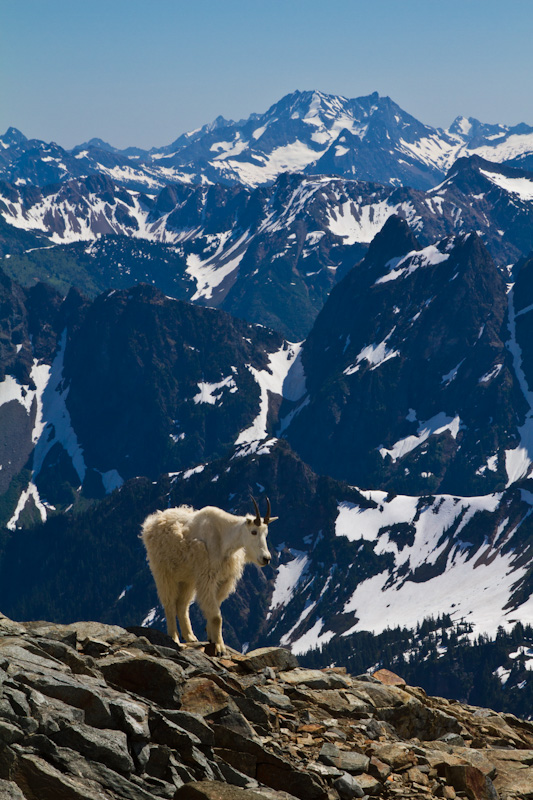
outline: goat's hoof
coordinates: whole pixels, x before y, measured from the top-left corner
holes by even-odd
[[[204,651],[207,655],[212,656],[222,657],[226,655],[226,650],[224,644],[215,643],[210,641],[205,647]]]

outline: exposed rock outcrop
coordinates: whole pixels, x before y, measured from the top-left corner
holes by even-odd
[[[150,629],[130,629],[88,622],[60,625],[43,622],[18,623],[0,615],[0,799],[18,800],[96,800],[102,798],[201,800],[346,800],[359,797],[466,798],[473,800],[526,800],[533,797],[533,724],[509,715],[429,696],[383,669],[373,676],[351,677],[339,669],[303,670],[288,650],[271,648],[215,659],[201,647],[178,648],[167,636]]]

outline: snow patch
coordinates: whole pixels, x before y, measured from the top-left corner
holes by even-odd
[[[269,364],[265,370],[257,370],[249,364],[248,368],[260,386],[260,405],[259,412],[251,426],[240,432],[235,444],[240,445],[262,440],[267,437],[267,420],[269,404],[268,393],[285,396],[289,399],[298,400],[305,391],[305,379],[301,363],[298,358],[301,350],[302,343],[294,343],[284,342],[281,348],[273,353],[269,354]]]
[[[286,564],[280,565],[277,572],[270,607],[269,616],[277,607],[287,605],[294,593],[305,571],[308,564],[309,558],[306,552],[291,549],[290,552],[294,558]]]
[[[499,624],[508,624],[519,613],[521,619],[530,619],[533,612],[533,597],[527,600],[518,612],[505,609],[514,586],[526,573],[527,565],[516,568],[516,553],[491,551],[491,557],[483,560],[470,557],[471,545],[461,539],[460,533],[477,512],[494,512],[501,503],[502,494],[473,497],[456,497],[444,495],[428,498],[428,504],[420,509],[418,497],[397,496],[388,502],[385,492],[371,491],[362,493],[379,505],[376,509],[365,509],[352,504],[340,504],[335,532],[353,540],[366,539],[374,542],[376,554],[393,553],[395,561],[394,571],[386,570],[360,583],[344,607],[345,613],[355,613],[359,621],[343,635],[359,630],[381,631],[388,627],[403,626],[414,628],[421,618],[447,613],[455,620],[465,619],[474,623],[478,632],[496,633]],[[440,574],[423,583],[408,579],[418,566],[435,563],[450,544],[445,534],[461,515],[461,520],[453,536],[453,545],[448,552]],[[400,522],[408,523],[413,531],[413,541],[399,548],[391,532],[381,532],[383,528]]]
[[[204,403],[214,405],[220,401],[223,395],[223,389],[227,387],[231,393],[235,393],[238,389],[234,379],[233,375],[230,375],[216,383],[201,382],[197,383],[199,391],[192,399],[197,404]]]
[[[441,434],[448,430],[455,440],[461,427],[461,421],[458,415],[453,418],[447,416],[443,411],[428,420],[420,423],[416,435],[411,435],[402,439],[397,442],[389,449],[382,447],[378,449],[382,457],[390,456],[394,462],[403,457],[426,441],[430,436]]]
[[[356,358],[356,363],[343,370],[343,374],[350,376],[359,370],[361,362],[366,360],[371,366],[371,371],[375,369],[390,359],[400,355],[399,351],[390,349],[386,346],[389,339],[395,331],[395,326],[384,339],[380,344],[372,344],[363,348]]]
[[[321,617],[311,628],[295,641],[291,645],[291,651],[296,655],[302,654],[312,649],[320,649],[336,635],[330,631],[324,631],[324,621]]]
[[[389,267],[389,272],[376,280],[374,285],[382,284],[408,276],[420,268],[437,265],[447,260],[451,254],[443,253],[433,244],[420,251],[412,251],[402,258],[392,260],[385,266]]]

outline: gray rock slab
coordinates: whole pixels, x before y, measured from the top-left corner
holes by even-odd
[[[214,745],[214,735],[212,729],[204,720],[201,715],[194,713],[181,710],[168,710],[163,713],[168,719],[183,729],[195,735],[202,744],[210,746]]]
[[[338,762],[340,755],[340,750],[336,745],[332,743],[327,742],[323,744],[318,756],[319,761],[326,765],[334,767],[338,767]]]
[[[360,784],[352,775],[345,773],[334,782],[334,787],[337,791],[341,800],[352,800],[352,798],[361,798],[365,796],[365,791]]]
[[[49,736],[56,744],[76,751],[86,758],[94,761],[101,762],[117,772],[128,775],[134,770],[134,764],[128,750],[127,735],[121,731],[111,730],[100,730],[84,724],[74,724]]]
[[[273,707],[283,711],[291,712],[295,709],[289,697],[266,687],[260,687],[253,685],[246,689],[246,696],[254,700],[267,706]]]
[[[113,692],[106,698],[109,705],[111,716],[118,728],[126,733],[132,741],[149,739],[150,734],[148,722],[149,710],[148,705],[128,697],[127,695],[123,696]]]
[[[155,796],[139,782],[136,775],[124,776],[102,763],[89,760],[77,753],[67,748],[58,748],[59,752],[54,759],[63,771],[77,779],[82,779],[91,785],[100,787],[101,799],[109,797],[113,798],[118,797],[128,800],[155,800]],[[60,800],[55,797],[48,800]]]
[[[62,626],[56,626],[66,632],[75,632],[78,641],[82,641],[87,638],[94,638],[110,642],[120,639],[123,641],[133,641],[135,637],[120,626],[110,625],[92,621],[81,621]]]
[[[26,632],[26,628],[24,624],[12,620],[0,612],[0,636],[24,636]]]
[[[293,686],[293,687],[287,690],[291,699],[307,702],[311,705],[315,705],[337,716],[342,717],[351,716],[355,718],[368,715],[373,709],[372,705],[367,701],[350,690],[325,689],[321,690]]]
[[[10,662],[7,671],[8,675],[12,675],[21,668],[36,671],[54,671],[71,674],[71,669],[59,660],[47,654],[30,643],[20,643],[22,640],[14,640],[8,637],[4,637],[0,639],[0,657],[6,658]]]
[[[21,741],[25,735],[23,730],[17,725],[0,718],[0,743],[11,744]]]
[[[355,751],[350,751],[340,750],[338,765],[341,770],[351,773],[356,774],[367,772],[370,764],[370,759],[365,755]]]
[[[200,739],[194,734],[186,730],[170,720],[166,715],[151,709],[149,717],[149,724],[152,741],[159,744],[166,745],[172,749],[182,753],[185,751],[189,752],[193,745],[201,745]]]
[[[247,720],[245,716],[239,712],[228,710],[224,713],[212,718],[216,724],[223,726],[232,731],[246,737],[251,738],[255,737],[255,732],[253,728]]]
[[[75,648],[63,642],[51,638],[39,637],[36,641],[41,651],[54,658],[69,667],[74,674],[87,674],[96,677],[96,673],[86,659],[79,655]]]
[[[139,652],[138,656],[121,656],[107,657],[99,661],[99,667],[106,681],[113,687],[137,694],[163,706],[178,706],[180,702],[181,688],[185,675],[183,670],[178,664],[153,657]]]
[[[17,759],[17,783],[27,798],[39,798],[39,800],[88,800],[102,800],[102,793],[101,788],[97,783],[65,774],[35,754],[19,753]]]
[[[248,697],[235,697],[234,699],[236,704],[241,712],[246,718],[249,721],[256,724],[266,726],[271,722],[273,715],[267,704],[256,701]]]
[[[234,657],[236,661],[247,669],[252,672],[260,672],[266,667],[271,667],[276,670],[290,670],[299,666],[298,660],[290,651],[283,648],[273,647],[267,647],[254,650],[243,656]]]
[[[379,718],[391,724],[402,738],[409,739],[416,737],[425,741],[435,740],[447,733],[461,733],[461,725],[457,718],[446,713],[439,709],[428,706],[412,697],[407,702],[390,708],[380,708],[376,713]]]
[[[46,638],[62,642],[74,648],[76,647],[77,639],[75,631],[67,628],[63,625],[40,621],[31,621],[22,623],[27,633],[33,636]]]
[[[312,669],[306,669],[298,667],[290,671],[281,671],[278,675],[278,679],[285,683],[293,685],[304,685],[314,689],[326,689],[351,688],[352,682],[350,678],[341,674]]]
[[[113,719],[110,711],[109,704],[99,695],[106,687],[104,681],[84,676],[79,676],[27,673],[23,672],[16,675],[17,679],[22,683],[35,689],[48,697],[56,698],[67,704],[83,710],[87,724],[103,728],[110,728],[114,727]]]
[[[412,695],[400,688],[392,686],[385,686],[380,683],[359,683],[354,681],[352,690],[355,695],[376,708],[394,707],[407,704],[412,698]]]
[[[219,782],[206,781],[188,783],[179,789],[175,795],[175,800],[265,800],[265,795],[260,793],[254,789],[245,789]]]
[[[26,799],[17,785],[13,782],[0,779],[0,800],[26,800]]]
[[[53,697],[49,697],[36,690],[32,689],[29,695],[29,702],[32,715],[39,725],[39,730],[45,734],[58,731],[61,727],[65,727],[75,723],[83,723],[85,720],[85,712],[81,709],[73,706]]]

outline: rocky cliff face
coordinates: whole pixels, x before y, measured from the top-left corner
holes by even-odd
[[[150,629],[126,629],[89,622],[59,625],[42,622],[16,623],[0,615],[0,798],[7,800],[75,800],[175,798],[179,800],[347,800],[358,797],[405,798],[467,798],[474,800],[526,800],[533,797],[533,724],[513,716],[428,696],[387,671],[353,677],[338,669],[311,670],[300,668],[294,656],[284,649],[268,648],[242,655],[233,651],[221,660],[207,655],[208,647],[180,648],[167,637]]]
[[[509,317],[505,282],[477,234],[450,238],[422,249],[403,220],[392,216],[374,240],[365,259],[334,288],[303,347],[302,356],[308,391],[307,404],[287,429],[287,437],[296,450],[316,470],[357,484],[417,494],[424,479],[428,490],[479,495],[503,486],[510,473],[502,452],[515,449],[525,404],[513,367],[511,347],[507,348]],[[487,470],[487,460],[492,458],[494,469]],[[493,458],[498,449],[503,458]]]

